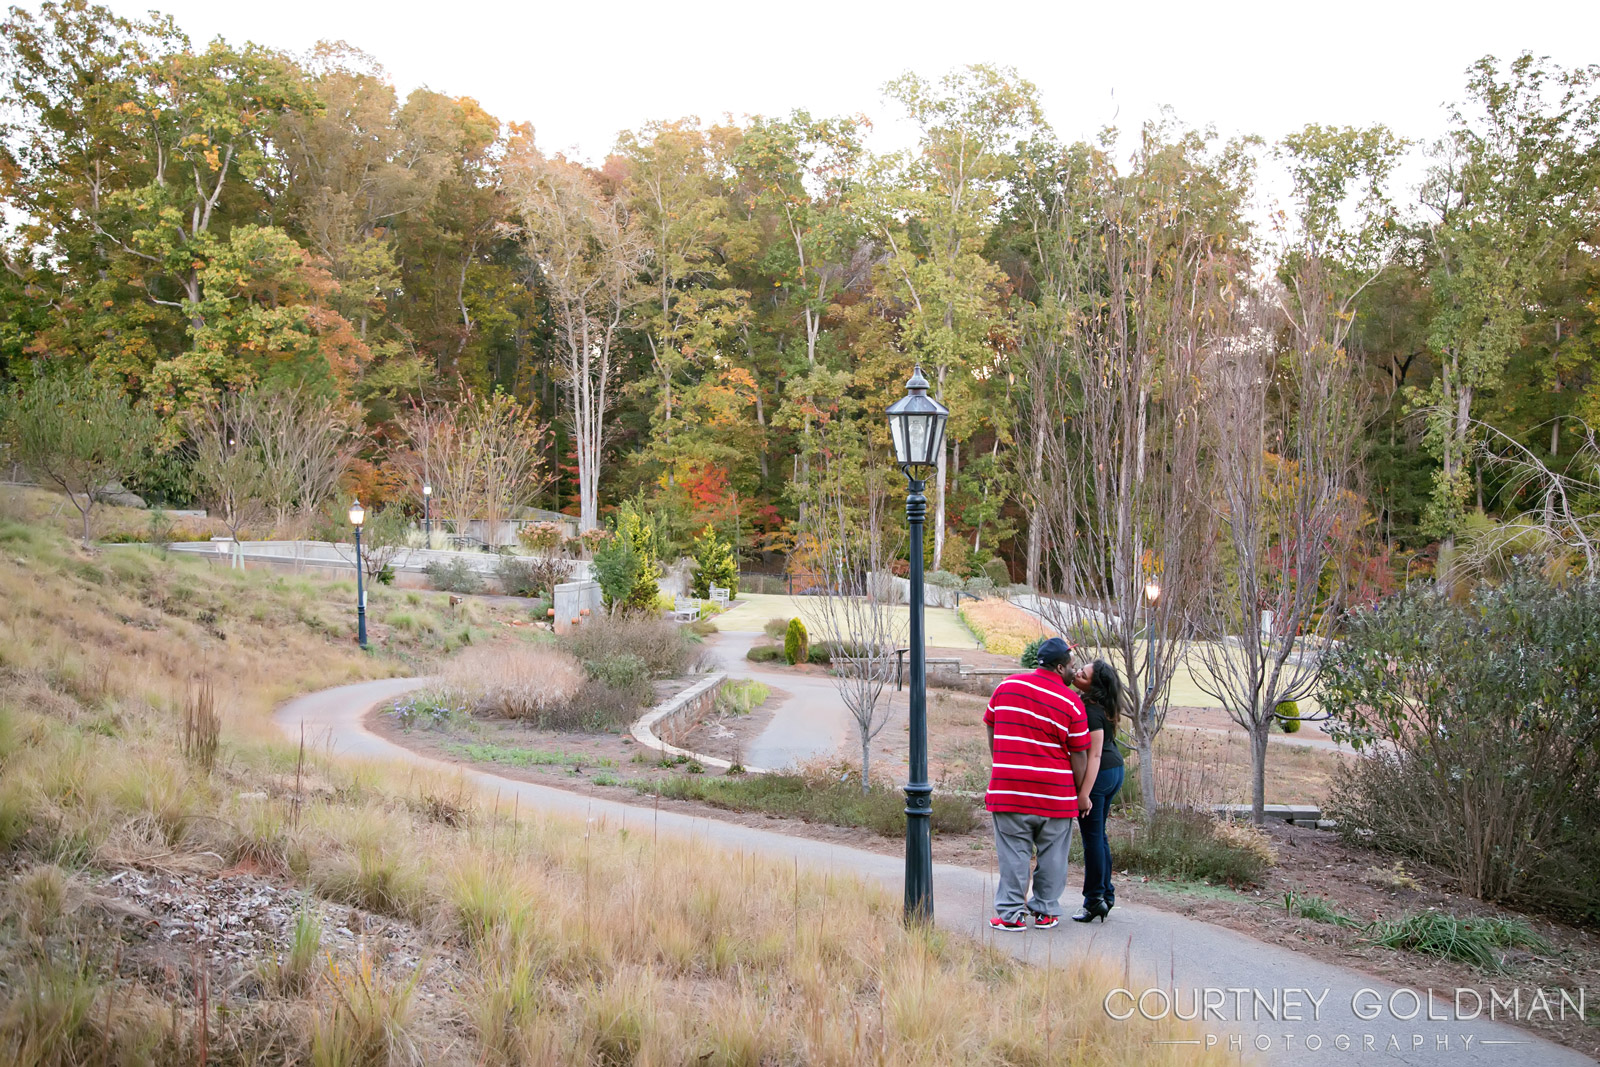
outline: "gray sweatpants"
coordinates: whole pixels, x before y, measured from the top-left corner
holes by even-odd
[[[1012,920],[1024,917],[1027,911],[1054,916],[1061,914],[1059,901],[1066,887],[1073,819],[1004,812],[994,812],[993,817],[999,876],[995,899],[995,911],[1001,918]],[[1032,873],[1032,895],[1027,894]],[[1031,862],[1037,854],[1037,869]]]

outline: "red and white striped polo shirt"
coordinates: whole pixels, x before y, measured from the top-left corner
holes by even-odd
[[[987,811],[1031,814],[1054,818],[1072,818],[1078,815],[1077,792],[1067,753],[1087,751],[1090,742],[1085,708],[1080,698],[1057,673],[1042,668],[1006,678],[995,690],[983,719],[994,731],[993,766],[985,804]]]

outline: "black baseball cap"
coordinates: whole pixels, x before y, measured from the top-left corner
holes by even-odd
[[[1051,666],[1061,662],[1070,662],[1072,658],[1073,646],[1060,637],[1053,637],[1044,641],[1037,650],[1037,662],[1042,666]]]

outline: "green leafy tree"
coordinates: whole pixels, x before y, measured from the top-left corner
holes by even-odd
[[[695,539],[693,556],[696,566],[692,587],[694,595],[703,598],[710,596],[710,587],[716,586],[728,589],[731,596],[736,597],[738,586],[738,572],[731,545],[719,537],[714,527],[708,525],[700,536]]]
[[[137,474],[147,462],[157,440],[159,424],[147,408],[134,402],[113,384],[96,378],[84,369],[74,372],[41,373],[15,386],[5,398],[3,425],[12,460],[22,465],[32,476],[64,492],[81,516],[83,546],[90,545],[92,512],[116,484]]]
[[[600,586],[606,607],[614,613],[626,602],[638,582],[642,568],[638,553],[631,539],[612,535],[601,539],[593,551],[593,562],[596,579]]]
[[[1445,539],[1441,578],[1448,578],[1448,559],[1473,483],[1470,456],[1480,396],[1502,385],[1507,364],[1544,314],[1539,298],[1542,280],[1585,232],[1592,232],[1600,101],[1594,67],[1563,71],[1525,53],[1502,68],[1491,56],[1473,65],[1468,82],[1469,106],[1458,110],[1423,192],[1434,303],[1428,338],[1440,370],[1430,388],[1413,390],[1414,406],[1428,413],[1427,445],[1440,460],[1426,517],[1427,530]]]
[[[985,254],[997,210],[1016,161],[1017,146],[1042,134],[1044,123],[1034,86],[1010,69],[978,65],[953,72],[935,84],[909,73],[886,87],[922,131],[919,151],[892,161],[878,179],[875,225],[889,252],[882,283],[902,307],[893,364],[882,377],[902,381],[909,361],[925,366],[936,398],[952,409],[945,442],[956,448],[984,422],[1008,437],[1002,406],[978,402],[978,383],[994,378],[987,370],[997,362],[995,341],[1004,324],[1004,272]],[[942,450],[933,479],[931,527],[935,566],[940,565],[946,537],[950,460]]]

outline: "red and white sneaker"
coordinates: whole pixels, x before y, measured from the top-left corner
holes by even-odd
[[[1061,921],[1059,917],[1036,912],[1033,913],[1034,929],[1050,929],[1059,925]]]
[[[996,916],[990,918],[990,925],[992,930],[1007,932],[1022,932],[1028,930],[1028,923],[1024,920],[1010,920]]]

